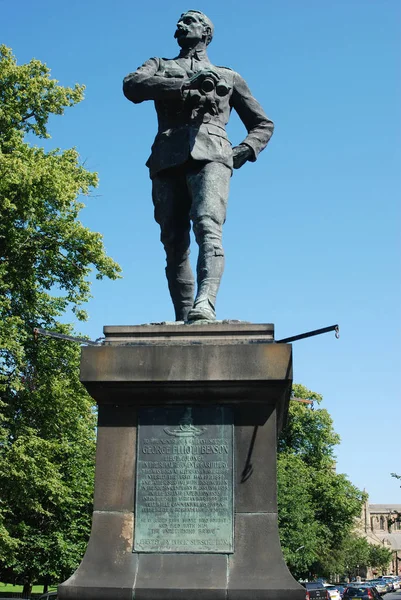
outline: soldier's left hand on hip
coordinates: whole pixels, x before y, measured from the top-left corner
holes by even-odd
[[[241,167],[250,159],[252,155],[252,151],[250,147],[244,144],[241,144],[233,148],[233,165],[235,169],[239,169]]]

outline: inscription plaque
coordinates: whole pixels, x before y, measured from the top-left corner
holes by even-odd
[[[192,552],[233,553],[233,419],[230,407],[216,406],[209,407],[185,406],[168,408],[144,408],[139,412],[138,433],[134,552]]]

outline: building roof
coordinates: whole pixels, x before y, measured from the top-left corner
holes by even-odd
[[[393,551],[397,550],[401,550],[401,531],[398,533],[386,533],[382,535],[384,536],[380,535],[379,537],[382,537],[388,541],[391,545],[391,547]]]
[[[401,504],[369,504],[369,512],[372,513],[382,513],[397,512],[401,512]]]
[[[376,532],[377,533],[371,532],[367,532],[366,537],[371,544],[379,545],[384,544],[391,546],[391,551],[397,551],[401,550],[401,531],[396,533]]]

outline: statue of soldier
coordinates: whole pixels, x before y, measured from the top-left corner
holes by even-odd
[[[152,58],[124,79],[123,92],[135,104],[149,99],[154,101],[158,119],[158,130],[147,165],[150,171],[155,218],[161,229],[161,238],[166,254],[166,274],[177,321],[214,321],[216,297],[224,267],[224,254],[222,244],[222,227],[225,221],[230,179],[233,168],[238,169],[247,161],[255,161],[260,151],[264,149],[273,132],[273,125],[251,93],[244,79],[232,69],[211,65],[205,49],[213,37],[213,25],[209,18],[200,11],[190,10],[180,16],[175,35],[181,50],[175,59]],[[233,149],[224,130],[233,107],[249,132],[244,141]],[[190,233],[191,221],[199,250],[197,265],[197,294],[194,302],[195,283],[189,260]]]

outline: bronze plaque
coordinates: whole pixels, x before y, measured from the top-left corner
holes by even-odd
[[[193,406],[166,408],[145,408],[140,411],[138,426],[135,532],[134,552],[188,552],[233,553],[233,419],[230,407],[216,406],[207,407]]]

